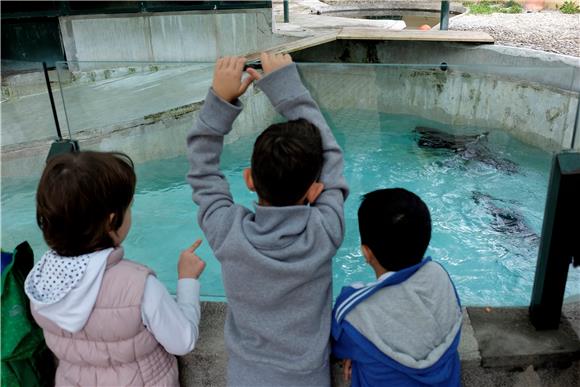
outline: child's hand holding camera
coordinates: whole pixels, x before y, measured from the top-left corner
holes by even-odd
[[[252,73],[251,75],[242,81],[243,70],[246,60],[244,57],[225,57],[217,59],[212,87],[216,95],[228,102],[233,102],[244,93],[255,78]]]
[[[266,75],[288,65],[292,63],[292,57],[288,54],[270,54],[265,52],[260,55],[260,59],[262,66],[263,74]],[[246,70],[254,80],[258,80],[263,76],[251,67]]]

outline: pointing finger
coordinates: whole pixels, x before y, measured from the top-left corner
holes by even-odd
[[[197,239],[192,245],[192,246],[187,249],[188,251],[194,253],[197,248],[201,245],[202,241],[201,239]]]

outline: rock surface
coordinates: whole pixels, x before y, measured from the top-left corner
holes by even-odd
[[[508,14],[474,15],[466,14],[450,19],[449,30],[476,31],[487,32],[496,40],[496,44],[510,46],[528,48],[572,56],[580,57],[580,14],[563,14],[558,11],[543,11],[534,13]]]

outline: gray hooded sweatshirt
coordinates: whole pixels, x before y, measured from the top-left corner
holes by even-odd
[[[344,318],[382,352],[404,366],[416,369],[424,369],[436,363],[449,348],[460,330],[462,322],[462,314],[453,285],[446,271],[438,263],[428,262],[408,279],[401,283],[383,288],[359,304]]]
[[[233,122],[242,109],[240,101],[231,104],[220,99],[210,90],[193,130],[188,135],[188,156],[191,167],[187,178],[194,191],[193,200],[198,206],[198,221],[215,255],[221,264],[228,309],[225,327],[225,339],[228,352],[228,385],[243,386],[322,386],[330,384],[328,357],[331,316],[332,288],[331,260],[342,242],[344,233],[344,216],[343,209],[348,190],[343,174],[343,155],[318,107],[301,81],[295,63],[266,75],[256,85],[267,95],[275,109],[288,120],[304,118],[319,128],[322,138],[324,162],[320,180],[324,185],[324,190],[314,204],[282,207],[268,207],[257,205],[254,211],[234,203],[227,181],[219,169],[219,160],[223,145],[223,137],[231,131]]]

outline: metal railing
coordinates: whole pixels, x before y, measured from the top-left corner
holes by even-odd
[[[449,2],[448,0],[445,0],[441,1],[440,22],[440,30],[448,30],[449,20]]]

